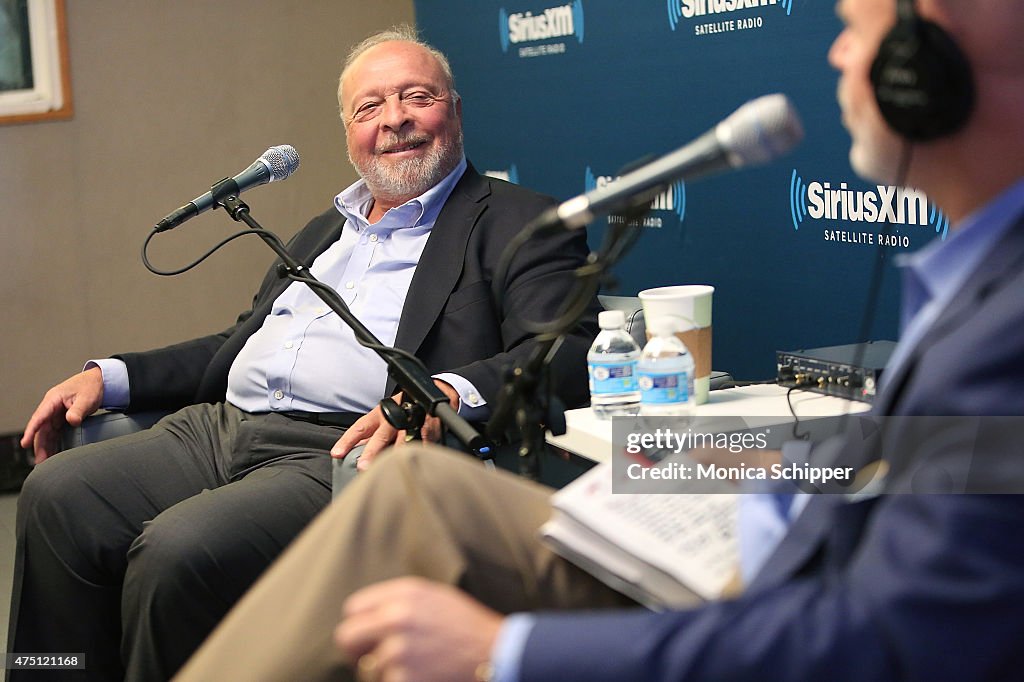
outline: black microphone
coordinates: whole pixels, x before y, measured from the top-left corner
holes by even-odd
[[[786,96],[781,94],[771,94],[749,101],[698,139],[643,166],[606,185],[564,202],[541,215],[537,220],[542,224],[576,229],[587,225],[595,216],[643,205],[665,190],[670,183],[679,179],[690,180],[724,170],[763,164],[787,153],[802,140],[803,130],[798,114]]]
[[[299,156],[295,148],[289,145],[279,145],[270,148],[250,166],[230,180],[235,186],[232,193],[237,195],[251,188],[271,182],[283,180],[290,176],[299,167]],[[203,212],[212,208],[216,205],[212,192],[207,192],[169,214],[155,225],[154,230],[160,232],[171,229]]]

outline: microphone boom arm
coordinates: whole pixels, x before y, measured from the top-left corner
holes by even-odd
[[[216,205],[223,207],[233,220],[245,223],[278,255],[283,265],[279,266],[290,279],[304,283],[349,326],[360,344],[375,351],[387,364],[390,372],[404,391],[404,399],[412,401],[426,413],[437,417],[452,434],[478,458],[490,462],[493,458],[493,446],[452,408],[447,397],[416,359],[403,351],[386,346],[352,314],[345,302],[333,288],[315,278],[306,267],[295,259],[276,236],[268,232],[250,215],[249,207],[237,197],[237,184],[227,177],[211,189]],[[420,425],[412,425],[418,433]]]

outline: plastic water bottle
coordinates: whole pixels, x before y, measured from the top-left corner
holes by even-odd
[[[598,319],[601,330],[594,342],[587,356],[592,409],[598,418],[609,419],[613,416],[636,416],[640,409],[640,395],[637,379],[637,366],[641,349],[625,330],[625,315],[621,310],[601,311]]]
[[[654,335],[645,346],[641,355],[638,370],[641,395],[641,414],[648,416],[688,416],[694,413],[694,383],[695,365],[692,356],[682,341],[675,336],[675,322],[670,318],[662,317],[651,320],[650,329]]]

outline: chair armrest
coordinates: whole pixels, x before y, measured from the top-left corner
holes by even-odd
[[[119,436],[140,431],[150,427],[170,412],[161,410],[153,410],[132,413],[110,412],[99,413],[86,418],[80,427],[64,427],[61,436],[61,450],[65,450],[83,445],[102,441]]]

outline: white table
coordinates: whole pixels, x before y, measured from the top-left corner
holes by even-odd
[[[697,416],[742,416],[753,427],[791,426],[794,421],[787,403],[786,394],[789,389],[773,384],[764,384],[710,391],[708,403],[697,407]],[[547,441],[550,445],[587,460],[602,462],[610,458],[612,449],[612,421],[597,418],[589,407],[565,412],[567,431],[563,436],[548,435]],[[868,411],[870,404],[806,391],[796,390],[791,395],[793,408],[801,424],[812,424],[815,420]]]

